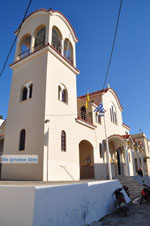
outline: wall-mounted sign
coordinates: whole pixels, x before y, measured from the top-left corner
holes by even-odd
[[[38,162],[38,155],[1,155],[0,158],[0,163],[5,164],[3,163],[9,164],[7,163],[11,164],[10,163],[18,164],[22,164],[26,163],[31,164],[37,164]]]

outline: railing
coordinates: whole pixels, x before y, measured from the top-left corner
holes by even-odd
[[[82,121],[89,122],[91,124],[93,124],[92,113],[87,113],[82,111],[78,111],[78,119],[81,119]]]
[[[23,52],[18,55],[19,59],[22,59],[30,54],[31,52],[35,52],[36,51],[45,45],[45,42],[42,42],[40,43],[36,46],[30,49],[27,49],[27,50]],[[32,51],[32,50],[33,50],[34,51]]]
[[[21,59],[29,55],[30,53],[30,49],[27,49],[27,50],[18,55],[19,59]]]
[[[80,169],[80,179],[93,179],[94,177],[94,167],[92,166],[81,166]]]
[[[69,176],[73,181],[75,180],[68,170],[67,171],[66,167],[62,166],[59,167],[62,167],[64,170]]]
[[[20,53],[17,57],[18,59],[22,59],[27,56],[32,52],[32,53],[36,51],[45,45],[45,41],[38,44],[38,45],[33,47],[33,48],[28,49],[23,52]],[[52,43],[52,46],[60,55],[62,50],[61,46],[55,45]],[[73,64],[73,59],[69,56],[64,56],[67,60]]]
[[[61,46],[57,45],[56,46],[53,42],[52,45],[55,49],[58,53],[59,52],[60,55],[61,53]]]
[[[45,41],[40,43],[36,46],[32,48],[34,49],[34,51],[38,50],[39,49],[45,45]]]

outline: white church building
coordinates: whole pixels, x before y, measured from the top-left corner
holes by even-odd
[[[76,67],[76,45],[78,39],[72,26],[65,16],[58,11],[40,9],[29,15],[20,26],[14,34],[18,35],[14,62],[10,66],[13,71],[7,121],[2,123],[0,133],[0,148],[1,158],[4,156],[19,156],[23,158],[27,156],[36,156],[39,162],[9,163],[1,163],[1,179],[8,180],[26,180],[61,181],[87,179],[108,179],[108,162],[110,160],[112,176],[115,177],[119,175],[126,176],[132,176],[136,174],[138,168],[141,168],[145,174],[145,164],[144,162],[148,155],[145,151],[144,144],[133,136],[129,135],[130,128],[123,122],[122,115],[123,109],[116,93],[112,88],[108,88],[95,92],[89,94],[90,100],[88,108],[85,109],[86,95],[77,97],[76,75],[79,76],[79,71]],[[102,101],[105,111],[105,116],[110,155],[108,159],[106,149],[106,140],[104,126],[104,117],[100,117],[94,110]]]

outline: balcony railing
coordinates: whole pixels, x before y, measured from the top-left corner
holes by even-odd
[[[88,123],[93,124],[92,113],[87,113],[82,111],[78,111],[78,119],[79,119]]]
[[[57,44],[52,43],[53,48],[60,54],[61,54],[61,49],[62,49],[60,45],[55,45]]]
[[[30,53],[30,49],[27,49],[27,50],[18,55],[19,59],[21,59],[29,55]]]
[[[25,51],[19,54],[18,57],[20,59],[22,59],[27,56],[32,52],[35,52],[36,51],[45,45],[45,42],[42,42],[40,43],[36,46],[30,49],[28,49]]]
[[[80,179],[93,179],[94,177],[94,167],[92,166],[81,166],[80,169]]]

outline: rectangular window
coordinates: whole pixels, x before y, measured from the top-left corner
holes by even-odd
[[[100,142],[99,145],[99,150],[100,158],[103,158],[102,148],[102,144]]]

